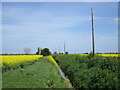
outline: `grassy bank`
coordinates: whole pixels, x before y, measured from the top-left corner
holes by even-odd
[[[118,86],[118,58],[116,57],[107,57],[97,56],[93,57],[89,56],[71,55],[53,55],[54,58],[58,63],[65,74],[69,78],[71,82],[73,87],[76,88],[117,88]]]
[[[2,83],[3,88],[67,88],[67,86],[64,79],[61,76],[59,71],[58,70],[57,66],[55,66],[55,64],[49,60],[51,58],[45,57],[40,58],[42,59],[37,60],[34,64],[25,66],[22,68],[20,67],[16,69],[7,71],[2,74],[3,84]]]

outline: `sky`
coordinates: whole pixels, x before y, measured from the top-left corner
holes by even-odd
[[[118,50],[118,10],[118,3],[116,2],[63,2],[35,2],[37,3],[29,2],[3,2],[2,5],[2,18],[3,16],[2,23],[2,53],[15,54],[15,53],[19,54],[24,53],[23,49],[27,47],[31,48],[31,52],[29,52],[33,54],[36,53],[38,47],[43,48],[49,48],[51,52],[55,52],[56,50],[58,53],[58,48],[60,48],[60,52],[63,53],[64,41],[66,46],[66,50],[70,53],[82,53],[91,52],[92,50],[92,41],[91,37],[92,33],[91,16],[91,7],[95,8],[94,9],[94,13],[95,41],[95,52],[103,53],[110,52],[117,52]]]
[[[2,2],[119,2],[119,0],[2,0]]]

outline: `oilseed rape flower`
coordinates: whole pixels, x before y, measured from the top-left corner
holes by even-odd
[[[96,54],[96,55],[109,57],[118,57],[120,55],[118,54]]]
[[[1,66],[4,67],[4,65],[11,66],[11,67],[17,65],[21,64],[22,63],[26,63],[32,61],[34,61],[43,56],[41,55],[2,55],[1,57],[0,55],[1,60],[0,58],[0,64],[1,64],[0,68]]]
[[[55,60],[54,60],[52,56],[48,56],[47,59],[51,61],[51,62],[55,64],[55,66],[59,67],[58,66],[58,65]]]
[[[108,57],[119,57],[120,54],[95,54],[95,55]],[[86,56],[90,54],[73,54],[73,55],[77,55]],[[72,54],[71,54],[71,55],[72,55]]]

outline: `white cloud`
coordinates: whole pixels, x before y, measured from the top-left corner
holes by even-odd
[[[120,21],[120,18],[114,18],[115,21]]]

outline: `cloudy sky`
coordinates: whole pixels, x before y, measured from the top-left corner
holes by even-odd
[[[45,48],[45,47],[49,48],[52,52],[57,51],[58,51],[58,47],[60,47],[60,51],[63,52],[63,46],[65,41],[66,45],[66,50],[70,53],[83,53],[92,51],[91,38],[91,7],[95,8],[94,9],[95,23],[95,51],[98,52],[117,52],[118,46],[118,26],[117,28],[118,21],[117,17],[118,13],[117,8],[118,10],[118,3],[116,2],[111,2],[113,3],[107,2],[108,3],[92,2],[65,2],[62,3],[58,2],[39,2],[35,3],[31,2],[13,2],[4,2],[2,5],[3,22],[2,39],[3,40],[2,45],[3,53],[24,53],[23,50],[24,48],[28,47],[32,49],[31,53],[35,53],[37,50],[38,46],[41,48]]]

